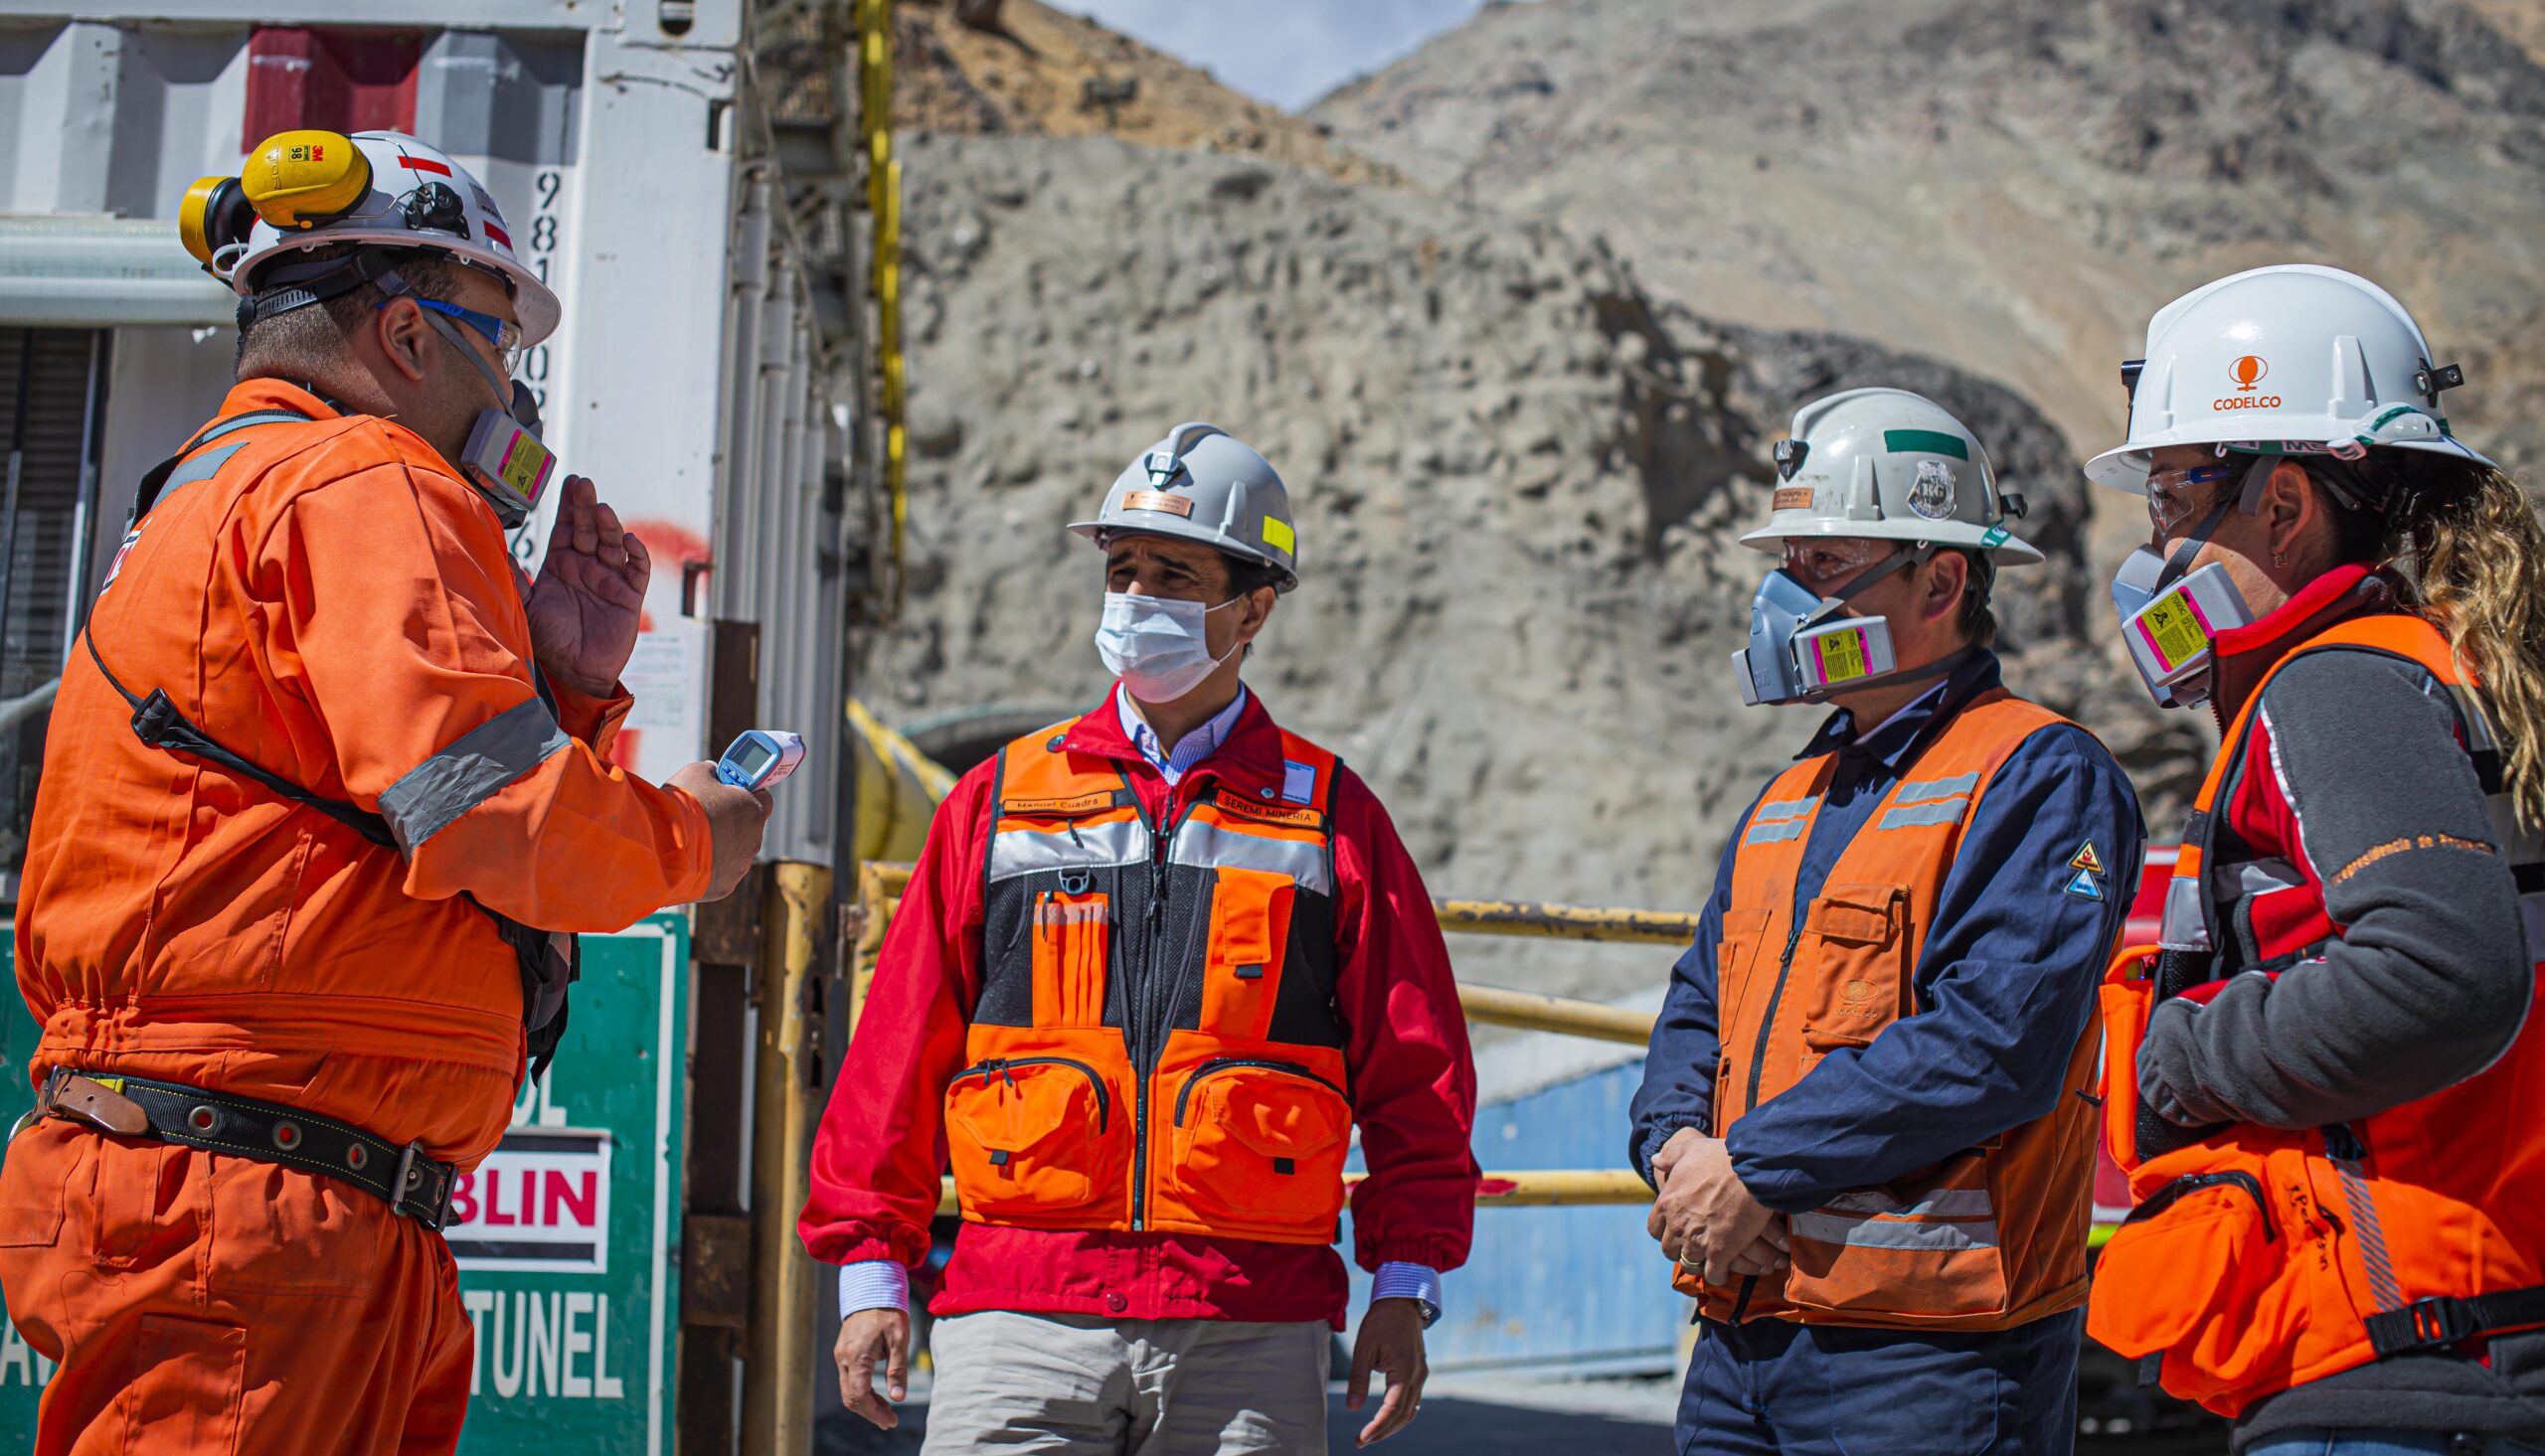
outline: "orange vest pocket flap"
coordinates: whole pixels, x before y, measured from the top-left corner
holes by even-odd
[[[1326,1087],[1289,1078],[1263,1078],[1251,1086],[1232,1086],[1218,1104],[1217,1121],[1238,1141],[1266,1158],[1309,1159],[1341,1142],[1348,1131],[1349,1113]]]
[[[1877,946],[1889,943],[1898,930],[1898,906],[1905,891],[1898,886],[1857,884],[1832,886],[1807,907],[1806,930],[1820,938],[1854,945]]]

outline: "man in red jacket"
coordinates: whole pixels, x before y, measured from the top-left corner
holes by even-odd
[[[942,1172],[951,1166],[965,1220],[936,1298],[928,1452],[970,1451],[1030,1431],[1070,1453],[1324,1451],[1328,1330],[1343,1328],[1348,1284],[1334,1244],[1354,1124],[1370,1171],[1350,1195],[1357,1260],[1377,1276],[1348,1390],[1357,1410],[1375,1370],[1388,1389],[1359,1443],[1385,1439],[1413,1418],[1424,1378],[1423,1332],[1441,1308],[1439,1275],[1466,1257],[1478,1175],[1469,1148],[1475,1075],[1445,952],[1420,876],[1370,789],[1325,751],[1278,727],[1239,680],[1244,654],[1295,577],[1295,534],[1281,482],[1262,456],[1209,424],[1185,423],[1122,472],[1097,520],[1072,527],[1105,549],[1108,591],[1097,644],[1120,686],[1087,717],[1022,738],[962,778],[936,813],[816,1143],[801,1235],[816,1258],[842,1264],[842,1399],[878,1426],[894,1426],[908,1359],[907,1269],[925,1259]]]

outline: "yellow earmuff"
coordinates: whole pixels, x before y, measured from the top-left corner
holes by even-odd
[[[323,130],[293,130],[266,139],[245,162],[240,182],[245,197],[257,216],[281,232],[306,230],[342,217],[358,208],[372,188],[372,168],[359,147],[347,135]]]
[[[181,243],[191,256],[208,269],[216,268],[216,256],[223,248],[246,243],[256,217],[236,177],[207,177],[199,179],[187,188],[180,205],[178,223]]]

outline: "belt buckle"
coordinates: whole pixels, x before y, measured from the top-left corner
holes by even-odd
[[[392,1203],[397,1212],[437,1232],[446,1225],[455,1189],[455,1175],[446,1167],[442,1167],[441,1186],[435,1199],[420,1206],[410,1203],[410,1181],[422,1175],[418,1165],[438,1166],[423,1154],[421,1140],[410,1143],[403,1149],[392,1180]]]

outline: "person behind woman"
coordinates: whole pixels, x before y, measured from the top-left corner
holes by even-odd
[[[2144,494],[2153,532],[2113,584],[2132,660],[2160,704],[2211,707],[2224,738],[2187,825],[2157,948],[2124,950],[2107,981],[2107,1139],[2140,1202],[2102,1256],[2088,1330],[2173,1391],[2236,1418],[2234,1449],[2245,1456],[2507,1452],[2545,1445],[2545,1016],[2533,1018],[2545,909],[2545,533],[2517,484],[2450,432],[2439,401],[2463,373],[2439,364],[2404,307],[2368,280],[2329,268],[2293,264],[2245,272],[2199,288],[2156,314],[2131,383],[2130,437],[2087,466],[2095,481]]]

